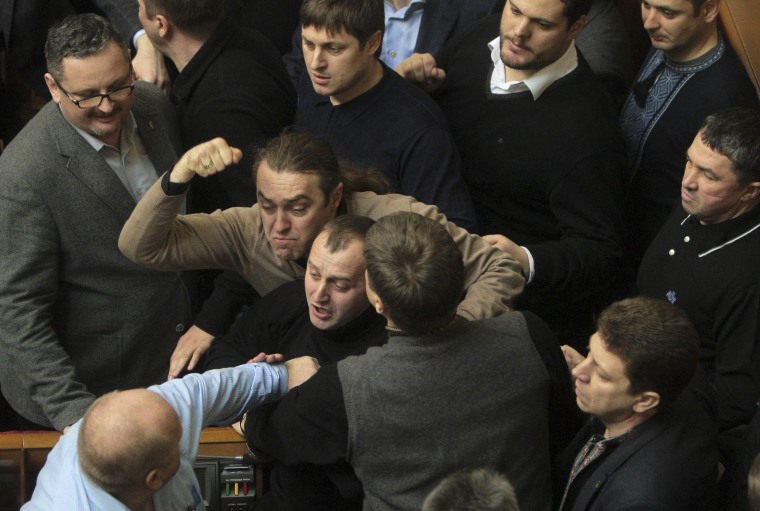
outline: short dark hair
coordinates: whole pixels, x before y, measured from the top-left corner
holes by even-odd
[[[157,14],[162,14],[168,18],[181,30],[195,37],[204,39],[208,38],[224,17],[225,11],[225,0],[144,0],[145,15],[151,20]]]
[[[78,59],[85,58],[100,52],[113,43],[123,50],[126,64],[130,62],[129,51],[116,28],[110,21],[103,17],[92,13],[69,16],[49,29],[45,46],[45,55],[48,72],[58,81],[64,81],[63,61],[66,57]]]
[[[383,0],[304,0],[300,9],[300,20],[302,28],[312,26],[318,29],[323,29],[332,34],[343,32],[356,38],[359,42],[360,47],[363,48],[369,39],[378,31],[383,35],[385,28],[385,18]],[[382,51],[378,48],[377,56]]]
[[[663,300],[646,297],[636,297],[613,303],[600,314],[597,321],[597,330],[608,350],[622,360],[630,383],[630,392],[634,394],[646,391],[654,391],[660,395],[660,409],[664,409],[672,403],[689,383],[697,369],[699,350],[699,337],[688,317],[681,309]]]
[[[693,8],[693,15],[694,17],[698,16],[702,5],[703,5],[706,0],[690,0]]]
[[[568,26],[573,24],[575,22],[582,16],[588,14],[591,6],[592,0],[561,0],[564,5],[563,10],[563,14],[568,20]]]
[[[411,333],[424,333],[443,326],[451,320],[462,295],[464,284],[464,268],[461,252],[446,229],[439,223],[411,212],[398,212],[378,219],[366,235],[364,251],[369,279],[367,283],[383,302],[389,315],[397,326]]]
[[[311,134],[292,129],[288,129],[278,136],[272,139],[257,151],[253,167],[253,178],[255,182],[258,168],[263,161],[276,173],[299,173],[316,175],[326,203],[330,200],[331,193],[339,183],[343,183],[344,197],[358,191],[371,191],[378,194],[389,193],[391,187],[387,176],[374,169],[357,169],[338,159],[328,143],[322,139]]]
[[[346,214],[337,216],[326,224],[322,231],[328,233],[325,243],[328,252],[332,254],[345,249],[347,245],[354,241],[359,241],[363,244],[368,231],[374,223],[373,219],[363,216]]]
[[[753,182],[760,181],[760,110],[746,107],[733,107],[709,115],[704,121],[700,129],[699,134],[702,142],[712,150],[728,158],[739,183],[745,185]]]
[[[518,501],[512,486],[504,476],[495,472],[485,469],[476,469],[474,470],[462,470],[454,473],[447,477],[428,495],[423,504],[422,511],[519,511]]]

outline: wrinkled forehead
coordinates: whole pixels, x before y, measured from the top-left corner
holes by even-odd
[[[356,239],[352,239],[345,243],[343,247],[336,250],[332,250],[328,241],[330,234],[328,230],[322,230],[312,245],[309,257],[309,262],[314,265],[319,267],[322,272],[327,273],[339,274],[345,276],[363,276],[366,268],[363,250],[364,244],[362,240]]]

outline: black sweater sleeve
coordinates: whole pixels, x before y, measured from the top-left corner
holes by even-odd
[[[245,429],[249,445],[254,453],[263,452],[286,464],[308,463],[324,465],[336,463],[345,460],[347,449],[348,427],[342,389],[336,364],[326,364],[311,379],[290,391],[283,400],[278,403],[259,407],[248,413]]]

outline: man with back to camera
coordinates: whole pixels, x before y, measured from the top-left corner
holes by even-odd
[[[118,250],[117,239],[124,223],[143,194],[157,180],[158,172],[172,165],[181,151],[172,105],[157,87],[135,80],[127,49],[112,24],[100,16],[88,14],[71,17],[50,30],[46,46],[48,72],[44,77],[54,99],[35,116],[0,156],[0,259],[0,377],[4,397],[26,421],[18,429],[54,428],[61,431],[79,419],[97,396],[112,390],[162,382],[175,341],[190,322],[190,303],[179,273],[147,271],[125,258]]]
[[[616,108],[576,48],[574,40],[584,26],[590,0],[508,0],[501,16],[487,17],[447,44],[437,62],[431,55],[414,54],[398,69],[401,74],[432,92],[447,117],[463,158],[463,175],[472,195],[481,234],[496,235],[488,238],[519,261],[527,278],[526,290],[516,303],[516,308],[533,311],[547,321],[561,340],[580,346],[592,331],[592,314],[609,301],[622,256],[623,154],[616,127]]]
[[[559,511],[580,511],[666,509],[676,511],[716,510],[718,458],[715,427],[708,414],[687,388],[697,366],[699,338],[687,316],[676,307],[662,300],[639,297],[614,303],[601,313],[597,322],[597,331],[590,337],[588,357],[584,357],[568,346],[562,346],[574,377],[578,408],[592,416],[560,458],[556,479],[556,488],[564,488]]]
[[[640,294],[668,300],[685,311],[696,328],[700,339],[700,364],[710,382],[704,392],[716,398],[718,427],[721,431],[721,452],[728,463],[737,454],[735,443],[743,426],[749,423],[756,411],[760,387],[760,277],[755,270],[760,255],[760,111],[748,108],[731,108],[711,115],[706,118],[687,151],[681,186],[681,205],[670,216],[647,250],[639,269],[637,284]]]
[[[184,509],[191,510],[205,510],[199,484],[193,468],[202,429],[208,426],[228,424],[240,418],[245,410],[282,397],[289,390],[311,376],[319,366],[312,357],[301,357],[276,366],[260,363],[190,375],[149,388],[112,392],[101,397],[92,404],[83,418],[73,425],[70,431],[59,439],[39,474],[32,499],[23,506],[24,511],[86,509],[135,511]],[[274,362],[280,355],[257,355],[256,360]]]
[[[252,449],[270,454],[283,463],[329,463],[345,459],[353,466],[364,487],[364,510],[419,510],[426,496],[443,478],[460,467],[482,467],[498,470],[509,478],[524,509],[550,509],[550,450],[564,441],[559,437],[569,425],[565,410],[570,409],[569,376],[555,337],[542,321],[530,313],[509,312],[485,321],[464,321],[455,313],[464,276],[459,249],[441,224],[411,212],[400,212],[378,219],[366,235],[367,294],[371,305],[385,317],[390,338],[383,346],[370,348],[365,355],[349,357],[335,364],[326,364],[305,386],[276,405],[263,407],[246,419],[245,430]]]
[[[237,320],[228,334],[212,343],[206,358],[205,370],[238,365],[258,352],[283,354],[285,360],[302,355],[314,356],[320,364],[337,362],[347,356],[363,354],[368,347],[380,345],[387,341],[385,322],[370,306],[365,289],[364,236],[374,220],[354,215],[341,215],[327,223],[312,245],[307,263],[304,281],[297,280],[284,284],[258,301]],[[307,464],[289,465],[276,463],[269,472],[270,491],[257,501],[256,510],[293,509],[304,511],[308,509],[361,510],[362,486],[347,463],[341,462],[325,467]]]
[[[627,149],[630,189],[627,201],[628,238],[627,249],[628,266],[634,273],[645,251],[678,202],[684,154],[690,145],[693,136],[706,116],[731,106],[759,107],[757,93],[738,57],[718,28],[719,0],[643,0],[640,5],[643,25],[651,40],[652,47],[621,112],[620,122]]]
[[[161,270],[207,268],[230,269],[242,274],[262,296],[287,282],[303,277],[306,257],[316,236],[328,221],[342,213],[355,214],[376,219],[396,211],[414,211],[444,224],[462,251],[466,272],[464,296],[459,306],[459,314],[469,319],[491,317],[509,310],[514,296],[520,293],[524,281],[517,263],[508,255],[492,247],[480,237],[471,234],[447,221],[437,208],[420,203],[409,197],[394,194],[382,195],[361,191],[371,189],[367,182],[372,176],[365,173],[353,174],[340,167],[337,159],[327,143],[311,135],[302,133],[285,133],[269,142],[258,154],[256,179],[259,203],[250,208],[235,208],[206,215],[178,215],[189,182],[196,173],[205,174],[221,171],[241,154],[220,138],[194,148],[154,187],[125,226],[120,239],[120,248],[131,260]],[[210,342],[197,348],[194,357],[207,350]]]
[[[297,85],[298,101],[296,125],[301,129],[325,139],[339,158],[358,168],[374,168],[388,175],[395,190],[425,203],[438,206],[448,219],[461,227],[472,230],[476,224],[471,200],[461,176],[461,164],[459,154],[440,108],[425,94],[409,83],[378,59],[385,29],[382,0],[304,0],[300,10],[301,36],[307,72]]]

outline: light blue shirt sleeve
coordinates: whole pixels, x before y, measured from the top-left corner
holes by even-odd
[[[248,364],[237,367],[215,370],[200,374],[192,374],[148,388],[166,399],[178,414],[183,431],[180,444],[181,460],[178,472],[153,497],[155,508],[159,510],[188,509],[199,511],[205,510],[205,505],[200,496],[200,488],[193,469],[202,429],[210,425],[227,425],[237,420],[250,408],[279,399],[287,393],[288,373],[284,365]],[[80,469],[76,447],[81,423],[81,419],[58,442],[49,454],[46,464],[40,472],[32,499],[22,507],[22,511],[86,511],[103,510],[128,511],[127,507],[94,484]]]

